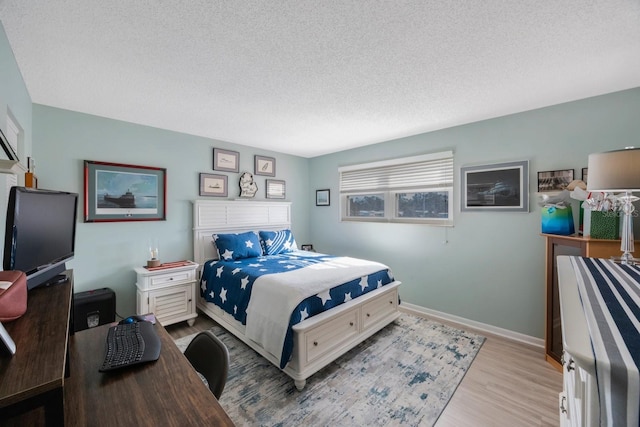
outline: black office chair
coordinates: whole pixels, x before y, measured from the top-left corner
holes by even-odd
[[[212,393],[219,399],[224,389],[228,375],[229,363],[229,353],[227,348],[211,331],[202,331],[195,336],[186,349],[184,353],[187,358],[197,372],[204,376]]]

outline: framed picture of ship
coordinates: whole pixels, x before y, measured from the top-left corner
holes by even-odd
[[[166,220],[166,169],[162,168],[84,160],[84,193],[85,197],[84,214],[84,222],[150,221]]]
[[[200,173],[200,196],[207,196],[228,197],[228,178],[226,175],[222,175],[205,173]]]

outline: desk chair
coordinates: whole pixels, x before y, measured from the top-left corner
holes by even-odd
[[[227,348],[211,331],[202,331],[195,336],[186,349],[184,353],[187,358],[196,371],[204,376],[212,393],[219,399],[225,386],[227,378],[229,365],[229,353]]]

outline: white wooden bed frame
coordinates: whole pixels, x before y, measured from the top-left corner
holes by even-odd
[[[309,318],[293,327],[294,335],[294,344],[292,358],[283,370],[287,374],[293,379],[297,389],[302,390],[306,383],[306,379],[399,317],[398,304],[398,288],[401,282],[395,281],[387,285],[318,315]],[[212,242],[212,233],[231,233],[255,230],[279,230],[291,227],[291,202],[279,202],[232,200],[195,200],[194,205],[194,261],[198,263],[201,269],[206,260],[217,259]],[[279,361],[254,341],[245,336],[243,325],[218,307],[198,296],[197,308],[279,368]]]

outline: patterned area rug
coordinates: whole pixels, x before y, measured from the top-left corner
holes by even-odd
[[[300,392],[295,387],[292,379],[222,328],[215,327],[211,330],[229,347],[231,363],[228,380],[220,400],[221,404],[232,420],[239,426],[326,426],[330,425],[351,426],[427,426],[435,424],[477,354],[485,338],[429,320],[403,314],[400,318],[308,379],[304,390]],[[176,340],[176,344],[183,350],[194,336],[189,336]]]

